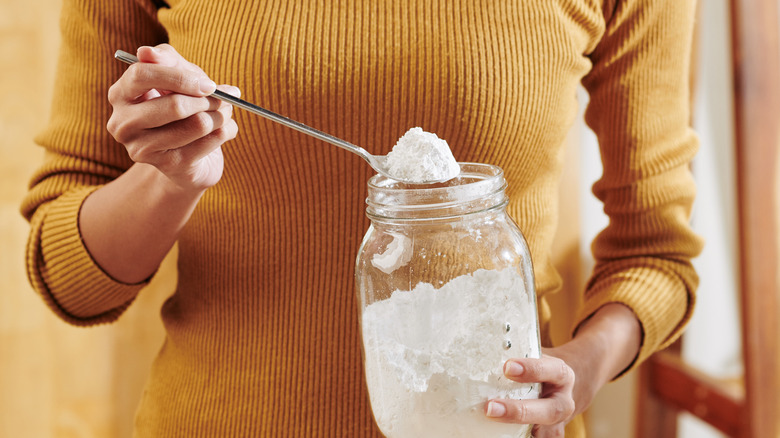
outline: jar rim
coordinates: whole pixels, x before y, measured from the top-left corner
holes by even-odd
[[[413,219],[417,217],[433,217],[460,216],[505,205],[506,199],[504,192],[506,185],[503,170],[499,167],[491,164],[463,162],[459,163],[461,171],[458,177],[443,183],[422,185],[405,184],[381,175],[375,175],[368,181],[367,214],[371,217],[397,218]]]

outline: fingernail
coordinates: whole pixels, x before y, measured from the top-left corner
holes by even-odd
[[[503,403],[495,401],[490,401],[488,404],[486,416],[491,417],[503,417],[506,413],[506,408]]]
[[[241,92],[239,88],[234,86],[231,86],[228,91],[229,93],[230,94],[236,97],[241,97]]]
[[[508,376],[518,376],[522,374],[524,370],[523,366],[517,362],[511,361],[506,361],[504,369],[504,374]]]
[[[156,54],[160,54],[161,52],[161,50],[156,47],[150,47],[151,50]]]
[[[209,79],[203,79],[199,80],[199,85],[200,91],[206,94],[211,94],[215,91],[217,86],[215,82]]]

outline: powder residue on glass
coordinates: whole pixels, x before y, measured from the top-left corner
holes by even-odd
[[[384,434],[390,438],[418,436],[450,438],[483,436],[517,438],[529,436],[530,426],[500,423],[486,419],[484,411],[486,401],[493,398],[538,398],[538,386],[510,381],[503,376],[502,364],[511,357],[539,356],[533,303],[525,290],[522,276],[512,268],[499,271],[482,269],[453,279],[438,289],[428,283],[420,283],[410,291],[397,290],[387,299],[373,303],[365,308],[362,317],[367,381],[377,423]]]
[[[440,138],[435,134],[423,131],[421,127],[415,127],[408,130],[398,141],[391,152],[387,154],[386,163],[388,174],[393,178],[413,183],[442,182],[457,177],[460,171],[460,167],[454,157],[446,141]]]

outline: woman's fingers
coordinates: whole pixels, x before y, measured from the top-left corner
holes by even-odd
[[[156,90],[160,94],[176,93],[199,97],[207,96],[213,93],[217,85],[197,66],[191,63],[178,54],[172,46],[165,44],[154,47],[145,46],[138,49],[137,53],[139,62],[131,65],[118,81],[110,87],[108,96],[111,104],[115,106],[125,103],[137,103],[140,97],[144,96],[151,90]]]
[[[235,137],[235,123],[232,119],[232,105],[213,99],[207,99],[211,102],[208,109],[203,111],[193,111],[191,115],[179,120],[174,120],[152,128],[140,130],[127,128],[126,131],[134,134],[137,138],[124,142],[130,156],[135,161],[152,163],[157,152],[190,148],[196,142],[200,143],[199,149],[205,145],[218,141],[210,148],[214,149],[226,141]],[[223,91],[235,95],[239,93],[236,87],[222,86]],[[204,153],[191,153],[185,154],[196,159],[208,154],[210,149]],[[155,100],[175,98],[173,94]],[[121,135],[115,135],[118,140],[122,139]],[[226,128],[223,132],[217,132]]]
[[[111,105],[137,103],[138,98],[153,89],[199,97],[208,96],[216,90],[216,84],[204,74],[191,71],[176,67],[172,67],[163,65],[139,62],[130,66],[118,81],[109,88],[108,97]]]
[[[153,47],[149,46],[143,46],[137,49],[137,56],[140,62],[151,63],[180,68],[204,75],[206,75],[199,66],[190,62],[183,57],[169,44],[161,44]]]
[[[542,358],[536,359],[528,358],[507,360],[504,365],[504,373],[506,377],[514,381],[524,383],[536,382],[553,384],[557,386],[562,386],[573,387],[575,379],[573,370],[568,366],[566,362],[559,358],[551,356],[543,355]]]
[[[170,155],[168,158],[171,164],[178,162],[193,162],[198,161],[207,156],[217,149],[224,143],[236,137],[238,131],[238,127],[235,121],[229,120],[225,125],[204,137],[181,148],[165,151]]]
[[[107,127],[116,140],[124,144],[131,142],[139,135],[145,135],[147,130],[164,126],[190,117],[198,113],[216,111],[224,104],[216,98],[195,97],[178,94],[167,94],[144,102],[116,109],[110,118]]]
[[[511,423],[526,424],[549,425],[553,425],[566,422],[574,411],[574,403],[571,398],[556,394],[549,398],[545,398],[526,400],[492,400],[488,403],[487,410],[487,415],[500,421]]]
[[[573,370],[561,359],[543,354],[542,358],[536,359],[529,358],[508,360],[504,365],[504,375],[511,380],[522,383],[542,383],[542,391],[539,399],[519,400],[490,400],[486,407],[486,415],[496,420],[509,423],[532,424],[548,426],[539,428],[540,436],[554,436],[558,429],[562,430],[564,424],[568,422],[575,411],[575,404],[573,398],[573,391],[575,379]]]
[[[151,162],[153,156],[159,152],[182,148],[210,134],[223,126],[226,120],[221,112],[217,111],[210,112],[199,112],[185,119],[176,121],[160,127],[147,130],[138,140],[126,143],[126,147],[131,159],[137,162]]]
[[[198,113],[184,120],[172,123],[164,127],[154,129],[150,131],[149,140],[154,142],[158,145],[165,145],[164,150],[179,150],[187,159],[183,162],[191,162],[196,161],[209,153],[225,142],[235,137],[237,133],[237,126],[232,117],[232,105],[223,103],[217,111],[205,112]]]

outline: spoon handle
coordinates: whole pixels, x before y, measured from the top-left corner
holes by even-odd
[[[357,154],[373,165],[372,160],[373,156],[364,149],[360,147],[341,139],[266,109],[221,91],[217,89],[210,97],[216,98],[280,124],[344,149]],[[131,54],[121,50],[117,50],[114,55],[116,59],[131,65],[138,62],[138,58]]]

